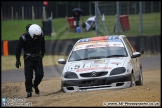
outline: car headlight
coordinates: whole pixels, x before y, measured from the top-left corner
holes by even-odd
[[[111,75],[115,75],[124,73],[126,70],[124,67],[120,67],[113,69],[110,74]]]
[[[77,74],[73,72],[65,72],[64,77],[65,78],[78,78]]]

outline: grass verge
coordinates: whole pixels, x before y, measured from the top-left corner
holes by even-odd
[[[1,56],[1,71],[11,70],[15,70],[18,68],[15,67],[16,59],[14,55],[10,55],[8,56]],[[43,59],[43,66],[49,66],[58,65],[58,62],[57,62],[60,58],[64,58],[67,59],[67,56],[65,55],[45,55]],[[24,61],[22,56],[20,59],[21,63],[21,67],[18,69],[24,69]]]
[[[1,34],[2,40],[18,40],[21,34],[25,32],[26,31],[25,29],[27,24],[35,23],[40,25],[41,27],[42,25],[42,19],[39,19],[35,20],[2,20],[1,23]],[[52,22],[53,27],[56,34],[55,36],[45,36],[45,39],[48,40],[63,39],[82,38],[91,37],[96,36],[96,31],[85,32],[81,33],[70,32],[69,27],[69,25],[66,18],[54,18]],[[142,14],[143,36],[161,35],[161,13],[159,12],[157,13]],[[139,28],[139,15],[137,14],[133,15],[129,15],[128,20],[129,20],[130,30],[124,31],[120,33],[121,35],[132,36],[138,36],[140,35]],[[105,20],[104,22],[107,29],[109,35],[115,35],[118,33],[114,32],[115,18],[115,16],[113,15],[105,15]],[[104,28],[101,20],[100,17],[98,23],[99,27],[99,31],[102,32],[103,35],[106,35],[106,33],[104,30]],[[83,16],[83,22],[85,22],[88,18],[90,16]],[[82,22],[80,20],[80,26],[82,26]]]

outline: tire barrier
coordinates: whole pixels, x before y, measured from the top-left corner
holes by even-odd
[[[3,42],[5,41],[1,41],[1,55],[4,55],[4,52],[3,49],[4,51],[3,46]]]
[[[140,52],[142,48],[145,54],[154,54],[161,53],[160,49],[161,51],[161,44],[160,46],[161,41],[160,43],[161,39],[160,41],[161,37],[159,36],[138,36],[134,37],[128,37],[128,38],[134,46],[138,52]]]
[[[68,55],[72,49],[75,43],[78,39],[73,39],[69,40],[56,40],[53,42],[52,53],[53,54],[58,55],[62,54],[60,55]]]
[[[16,40],[11,40],[13,41],[8,41],[8,46],[9,50],[7,51],[9,51],[9,55],[15,55],[16,51],[16,46],[18,41]]]
[[[161,36],[157,35],[159,36],[140,36],[132,37],[128,37],[128,40],[131,41],[131,42],[134,46],[138,52],[140,52],[142,48],[145,54],[156,54],[160,53],[161,55]],[[58,55],[68,55],[72,49],[76,41],[80,39],[65,39],[63,40],[46,40],[45,43],[45,52],[46,50],[45,54],[49,55],[53,54]],[[8,41],[4,40],[6,41],[1,41],[1,55],[7,56],[10,55],[15,55],[15,51],[18,40]]]

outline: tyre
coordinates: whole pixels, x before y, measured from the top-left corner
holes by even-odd
[[[136,86],[135,78],[132,72],[131,77],[131,82],[130,87],[132,87]]]
[[[136,83],[136,85],[141,86],[139,85],[143,85],[143,80],[142,69],[139,74],[139,79]]]
[[[65,93],[63,89],[63,85],[61,81],[61,87],[60,91]]]

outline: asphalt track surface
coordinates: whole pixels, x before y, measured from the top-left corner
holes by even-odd
[[[22,69],[18,69],[20,70],[11,70],[3,72],[2,70],[1,75],[1,83],[14,82],[20,82],[25,81],[24,70]],[[159,56],[142,57],[140,59],[143,69],[143,71],[154,70],[161,70],[161,56],[157,55]],[[44,67],[44,76],[43,80],[47,79],[52,78],[60,77],[61,75],[62,70],[63,70],[64,65],[61,65],[57,66],[52,66]]]

